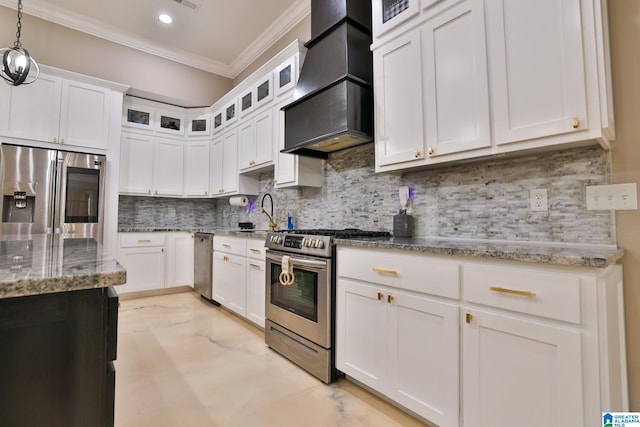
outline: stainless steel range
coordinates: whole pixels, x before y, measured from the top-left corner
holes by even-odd
[[[377,237],[389,237],[389,232],[367,231],[354,229],[336,230],[316,229],[314,230],[294,230],[268,233],[266,240],[267,251],[266,256],[266,309],[265,340],[267,345],[326,383],[330,383],[336,377],[334,348],[335,310],[335,256],[333,238]]]

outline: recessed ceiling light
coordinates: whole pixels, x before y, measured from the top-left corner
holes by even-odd
[[[160,14],[158,18],[161,22],[166,24],[170,24],[174,21],[173,20],[170,15],[164,14]]]

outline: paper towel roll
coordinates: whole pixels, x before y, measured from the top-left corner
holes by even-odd
[[[245,196],[233,196],[229,198],[229,202],[231,206],[241,206],[243,207],[248,205],[248,198]]]

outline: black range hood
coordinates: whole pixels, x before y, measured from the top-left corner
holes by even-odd
[[[285,115],[285,147],[282,152],[322,158],[328,158],[329,153],[373,141],[373,107],[371,35],[371,0],[311,0],[311,40],[305,44],[308,50],[295,90],[294,101],[283,108]]]

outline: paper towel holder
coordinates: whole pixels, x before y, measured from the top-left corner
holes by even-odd
[[[233,196],[229,198],[229,203],[231,206],[235,206],[246,207],[248,204],[248,198],[245,196]]]

